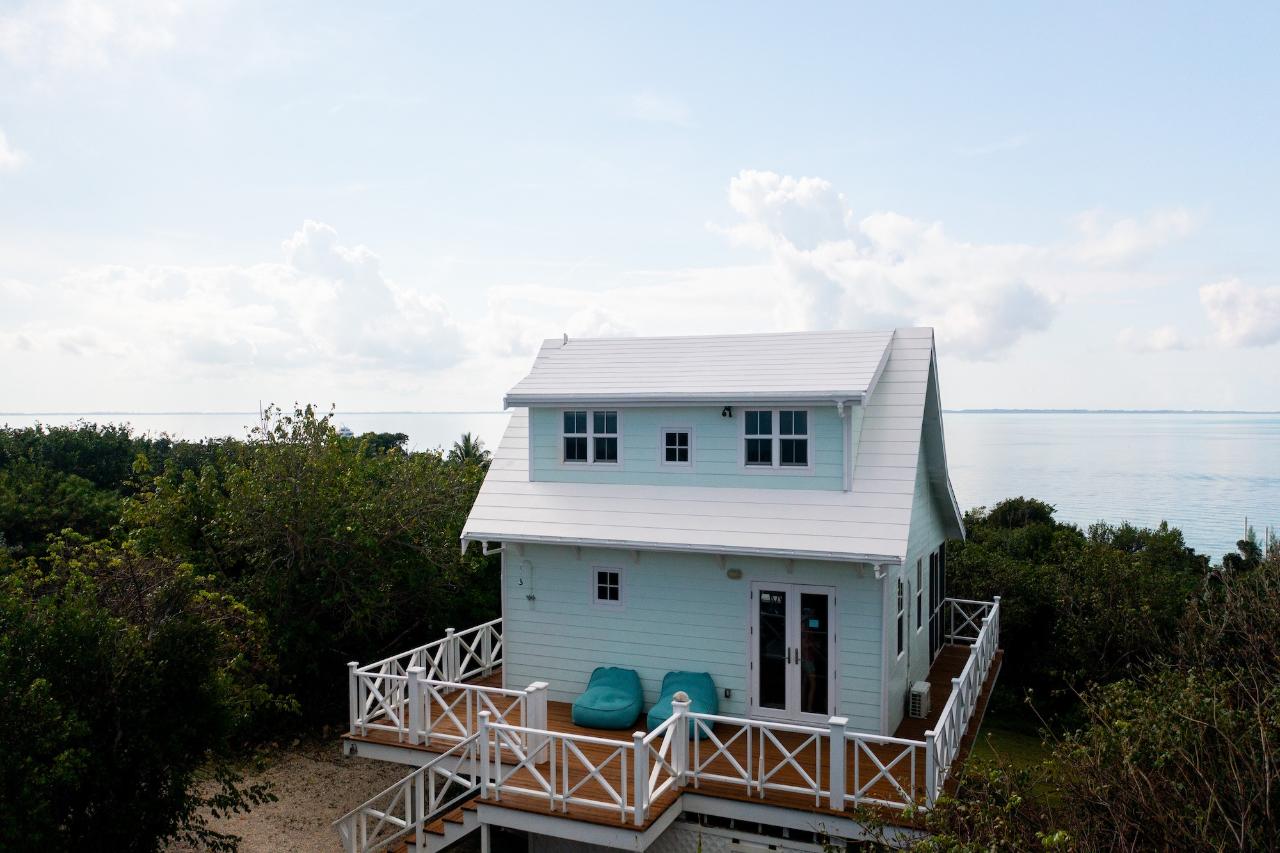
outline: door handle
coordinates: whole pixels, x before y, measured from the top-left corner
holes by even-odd
[[[789,666],[791,663],[791,648],[787,646],[786,653],[786,662]]]

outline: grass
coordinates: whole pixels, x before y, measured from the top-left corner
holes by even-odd
[[[1039,736],[1002,727],[997,724],[985,723],[981,729],[975,742],[972,755],[978,758],[991,761],[1000,759],[1016,767],[1025,767],[1037,764],[1049,755],[1050,751]]]

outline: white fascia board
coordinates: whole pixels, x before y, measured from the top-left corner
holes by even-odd
[[[837,562],[864,563],[876,565],[902,565],[904,557],[893,555],[863,554],[777,548],[754,548],[702,545],[689,545],[628,540],[608,540],[558,536],[543,536],[523,534],[517,536],[471,531],[467,531],[460,537],[464,545],[468,542],[519,542],[533,544],[604,548],[622,550],[639,550],[771,557],[775,558],[819,560]]]
[[[503,408],[587,404],[623,404],[646,405],[659,404],[682,405],[762,403],[832,403],[843,402],[848,404],[862,403],[866,395],[864,390],[833,390],[822,392],[787,393],[783,392],[753,393],[745,392],[708,394],[704,392],[675,393],[669,392],[656,393],[640,392],[574,394],[546,393],[518,393],[505,395]]]
[[[885,347],[878,364],[868,384],[865,394],[868,396],[874,392],[875,388],[887,365],[893,346],[894,339],[896,332],[891,336],[889,342]]]

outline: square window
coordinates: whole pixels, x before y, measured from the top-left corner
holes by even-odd
[[[780,464],[784,466],[808,466],[807,439],[779,439],[779,448]]]
[[[564,460],[567,462],[587,462],[587,439],[585,436],[577,437],[566,436],[564,440]]]
[[[596,603],[601,605],[616,606],[621,605],[621,571],[614,569],[594,569],[594,599]]]
[[[772,436],[772,410],[747,410],[746,415],[746,435]]]
[[[596,434],[617,434],[617,410],[614,411],[597,411],[593,412],[593,432]]]
[[[664,430],[662,434],[663,444],[663,462],[667,464],[688,464],[690,460],[690,432],[686,430]]]
[[[564,414],[564,433],[569,434],[584,434],[587,432],[586,427],[586,411],[566,411]]]
[[[780,435],[807,436],[807,412],[802,410],[783,410],[779,414]]]

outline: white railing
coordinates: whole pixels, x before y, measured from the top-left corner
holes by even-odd
[[[443,684],[457,684],[476,677],[488,675],[502,665],[502,619],[496,619],[461,632],[449,628],[444,638],[365,666],[349,662],[349,732],[364,735],[371,731],[394,732],[401,741],[407,739],[409,727],[409,670],[421,669],[426,680]]]
[[[767,790],[813,795],[816,806],[831,793],[823,784],[822,766],[824,753],[829,753],[829,730],[824,728],[696,713],[690,713],[697,736],[693,742],[693,753],[688,772],[696,788],[704,781],[743,785],[745,793],[764,797]],[[782,781],[788,769],[794,773],[800,784]],[[812,763],[807,769],[803,761],[810,756]],[[733,750],[740,744],[741,759]]]
[[[926,797],[931,806],[940,793],[960,748],[961,741],[973,716],[983,686],[988,676],[999,643],[1000,599],[999,595],[991,602],[985,602],[947,598],[949,625],[948,638],[955,642],[969,642],[972,648],[959,676],[952,679],[951,691],[934,728],[924,733],[927,747],[925,781]]]
[[[346,853],[374,853],[387,849],[412,835],[418,850],[424,850],[422,833],[425,826],[457,807],[474,795],[480,787],[478,769],[478,735],[472,735],[335,821],[333,825],[338,832]]]

